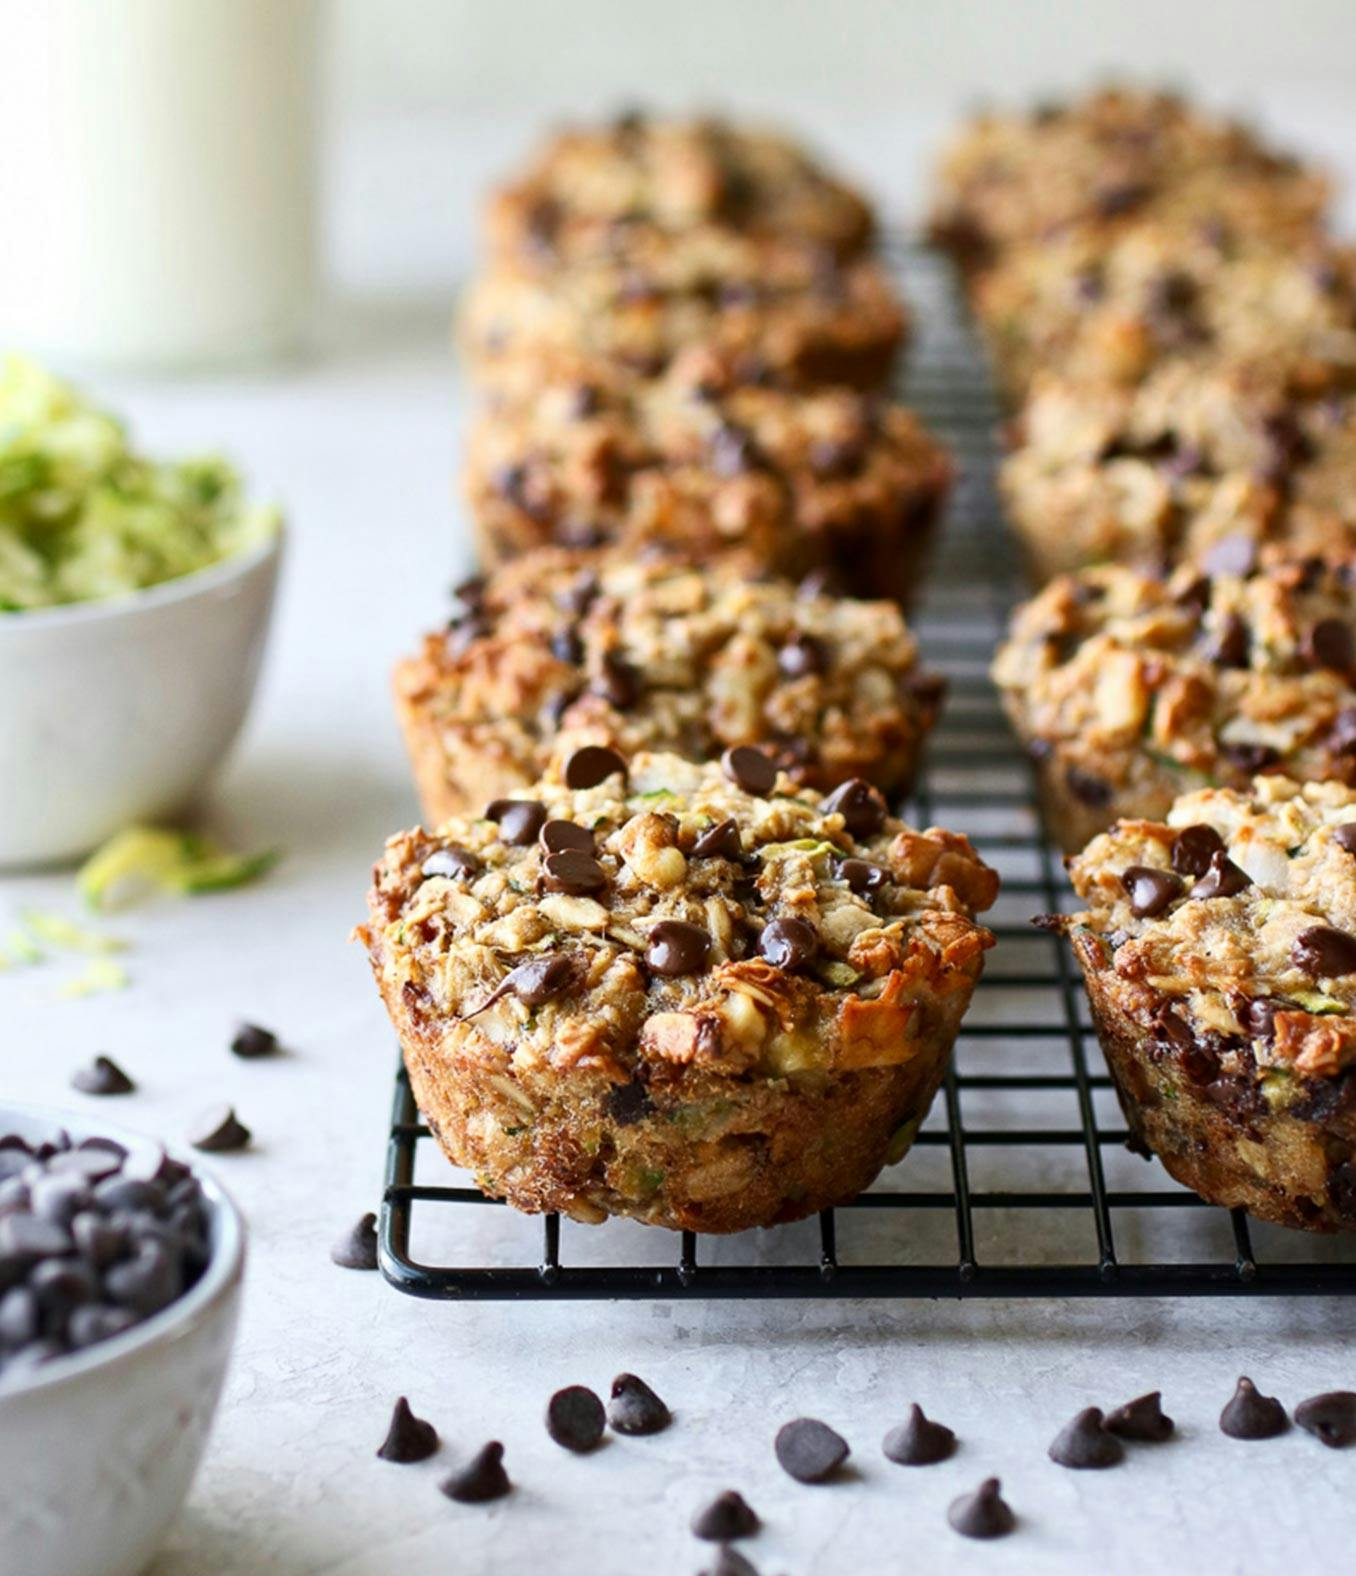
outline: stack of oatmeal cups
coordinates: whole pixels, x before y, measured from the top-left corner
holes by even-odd
[[[479,399],[466,447],[463,485],[483,573],[457,589],[453,618],[397,668],[395,696],[427,824],[387,843],[361,930],[423,1114],[449,1158],[514,1207],[597,1222],[615,1214],[686,1230],[725,1232],[799,1218],[850,1199],[908,1150],[938,1086],[992,937],[974,918],[995,900],[998,880],[963,837],[894,818],[945,696],[903,619],[949,490],[951,462],[914,416],[883,392],[906,336],[907,314],[872,246],[873,214],[859,195],[786,138],[723,123],[627,117],[557,134],[486,204],[483,269],[469,291],[457,332]]]
[[[1070,937],[1132,1134],[1200,1195],[1271,1221],[1319,1230],[1356,1229],[1356,315],[1356,258],[1324,229],[1325,178],[1239,127],[1163,94],[1110,90],[1024,115],[988,115],[968,126],[943,156],[932,231],[954,256],[1012,412],[1001,492],[1038,594],[1017,610],[993,670],[1013,726],[1032,752],[1050,833],[1064,843],[1083,912],[1048,919]]]

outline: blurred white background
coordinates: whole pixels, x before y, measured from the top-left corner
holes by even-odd
[[[327,70],[331,263],[341,283],[399,289],[444,287],[470,265],[467,212],[481,186],[525,148],[533,130],[554,117],[605,113],[623,104],[719,107],[771,116],[798,124],[906,218],[921,203],[928,156],[964,110],[982,101],[1019,103],[1111,75],[1181,85],[1208,101],[1261,120],[1283,141],[1356,175],[1356,112],[1351,92],[1356,46],[1356,2],[1347,0],[1047,0],[599,0],[332,0]]]

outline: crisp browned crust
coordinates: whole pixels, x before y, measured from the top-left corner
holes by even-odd
[[[616,774],[595,788],[571,790],[547,780],[533,791],[549,816],[592,828],[607,887],[588,896],[556,891],[539,847],[506,845],[493,821],[453,820],[436,835],[417,830],[392,839],[377,869],[362,939],[401,1042],[418,1102],[447,1153],[489,1192],[529,1212],[560,1211],[585,1221],[623,1213],[651,1223],[719,1233],[793,1219],[847,1199],[907,1148],[937,1086],[992,937],[969,916],[993,902],[998,880],[960,836],[915,832],[873,811],[875,829],[853,838],[840,815],[782,778],[767,798],[737,789],[720,768],[663,756],[636,756],[625,784]],[[659,923],[699,925],[710,949],[693,971],[674,975],[644,961]],[[786,966],[760,956],[759,937],[774,920],[808,925],[818,950]],[[530,1006],[505,984],[512,968],[550,958],[567,983]],[[740,858],[701,855],[697,836],[731,818],[743,843]],[[853,886],[843,858],[866,858],[886,873],[867,894]],[[470,863],[463,877],[423,874],[431,855]]]
[[[528,379],[500,392],[468,442],[464,482],[483,560],[492,565],[535,546],[615,544],[632,554],[659,543],[700,558],[737,548],[749,553],[768,569],[793,580],[823,569],[852,593],[908,601],[919,583],[933,528],[950,487],[950,459],[907,409],[840,389],[804,396],[742,383],[723,360],[698,350],[687,353],[662,380],[636,380],[585,364],[559,380]]]
[[[1181,1181],[1208,1200],[1285,1225],[1325,1231],[1356,1229],[1356,974],[1343,972],[1356,957],[1356,857],[1345,846],[1356,812],[1356,791],[1335,783],[1302,785],[1279,778],[1259,778],[1250,793],[1212,789],[1178,799],[1166,822],[1123,821],[1070,863],[1073,882],[1087,909],[1062,920],[1085,978],[1094,1020],[1131,1132]],[[1195,874],[1209,854],[1209,831],[1225,863],[1203,876]],[[1183,839],[1196,839],[1194,855],[1187,856]]]
[[[943,681],[921,669],[915,641],[894,603],[854,601],[763,576],[746,559],[725,557],[702,565],[689,559],[545,548],[526,554],[468,589],[450,628],[426,637],[418,654],[400,662],[393,677],[396,703],[427,823],[436,826],[454,814],[476,814],[490,801],[522,791],[574,749],[586,743],[612,745],[628,756],[642,750],[672,750],[697,760],[715,757],[732,744],[761,744],[797,784],[828,790],[850,777],[867,778],[893,801],[905,793],[941,704]]]
[[[652,118],[632,113],[606,125],[566,128],[539,147],[521,174],[494,193],[486,209],[485,229],[491,252],[501,258],[547,266],[609,251],[624,228],[678,234],[713,223],[751,234],[800,238],[845,257],[861,250],[870,238],[874,222],[867,202],[792,140],[765,130],[715,120],[683,121]]]
[[[536,266],[501,263],[480,276],[467,294],[460,320],[460,341],[479,382],[490,387],[525,373],[537,381],[558,362],[581,358],[608,363],[636,375],[652,377],[693,346],[704,346],[738,363],[744,377],[802,389],[831,386],[877,389],[888,379],[906,330],[906,315],[885,267],[869,257],[839,262],[812,245],[790,239],[760,239],[710,226],[672,235],[643,231],[620,238],[606,254],[544,271]]]
[[[1210,784],[1246,787],[1261,767],[1296,778],[1356,781],[1356,560],[1349,555],[1304,561],[1268,549],[1247,572],[1206,575],[1185,565],[1166,581],[1128,569],[1104,567],[1056,579],[1014,613],[1009,638],[997,654],[993,670],[1009,719],[1035,759],[1049,828],[1070,853],[1120,818],[1161,819],[1179,794]]]

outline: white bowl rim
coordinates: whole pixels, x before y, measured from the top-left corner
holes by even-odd
[[[201,593],[207,593],[238,578],[244,578],[263,563],[281,554],[287,532],[286,521],[280,517],[273,532],[266,540],[198,569],[149,587],[116,593],[110,596],[48,607],[0,612],[0,639],[26,631],[54,629],[66,625],[109,621],[189,599]]]
[[[0,1423],[8,1403],[79,1380],[86,1375],[150,1347],[170,1342],[201,1322],[214,1304],[235,1285],[243,1272],[246,1232],[243,1214],[213,1172],[175,1148],[146,1133],[50,1107],[4,1102],[0,1104],[0,1134],[9,1132],[12,1121],[50,1125],[53,1133],[65,1129],[75,1141],[87,1137],[108,1137],[130,1149],[155,1145],[173,1159],[192,1167],[211,1208],[216,1239],[210,1261],[190,1290],[152,1316],[124,1332],[79,1351],[52,1358],[16,1381],[7,1381],[0,1372]]]

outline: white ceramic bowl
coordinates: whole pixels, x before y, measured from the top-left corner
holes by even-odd
[[[120,1336],[42,1366],[18,1381],[0,1380],[0,1571],[24,1576],[137,1576],[149,1563],[189,1490],[217,1405],[237,1320],[244,1255],[244,1222],[225,1192],[195,1159],[211,1218],[211,1259],[201,1278],[183,1298]],[[132,1150],[151,1141],[118,1128],[28,1108],[0,1106],[0,1133],[17,1132],[31,1141],[49,1138],[62,1126],[77,1139],[98,1134],[114,1137]]]
[[[265,648],[282,547],[282,536],[193,575],[107,601],[0,616],[0,869],[76,859],[130,823],[172,816],[192,799],[222,760],[244,722]]]

